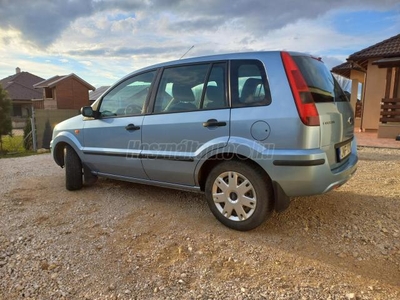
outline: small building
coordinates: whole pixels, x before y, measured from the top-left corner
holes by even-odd
[[[32,101],[41,103],[41,108],[50,110],[61,109],[75,109],[79,110],[82,106],[86,106],[90,104],[89,99],[89,90],[95,91],[95,87],[94,87],[72,72],[71,74],[63,76],[55,76],[37,83],[33,87],[37,89],[43,88],[40,99],[35,99]]]
[[[347,62],[333,68],[332,72],[346,77],[352,80],[351,102],[354,108],[356,107],[358,90],[359,83],[363,84],[361,103],[362,101],[361,118],[356,119],[356,126],[365,131],[377,131],[378,137],[387,138],[393,138],[400,134],[400,34],[361,50],[352,54],[347,58]]]
[[[0,80],[0,83],[3,89],[6,90],[12,102],[12,110],[11,114],[13,122],[19,118],[25,118],[31,116],[32,110],[32,104],[31,99],[41,97],[41,92],[35,89],[34,85],[44,80],[44,79],[28,72],[21,72],[21,69],[17,67],[15,74],[7,77]]]
[[[91,104],[97,100],[110,86],[101,86],[97,88],[95,89],[97,90],[89,92],[89,100],[90,104]]]

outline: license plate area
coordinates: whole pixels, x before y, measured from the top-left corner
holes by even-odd
[[[340,162],[347,158],[351,153],[352,148],[351,145],[351,141],[353,140],[349,140],[342,143],[336,145],[337,161]]]

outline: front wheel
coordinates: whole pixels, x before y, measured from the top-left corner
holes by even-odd
[[[210,173],[206,181],[205,192],[208,204],[212,212],[217,219],[226,226],[236,230],[245,231],[253,229],[259,226],[268,218],[272,211],[273,207],[273,194],[272,185],[269,177],[260,169],[244,162],[234,161],[226,161],[217,165]]]
[[[82,164],[80,158],[74,150],[70,145],[66,145],[64,149],[64,160],[66,180],[66,189],[71,191],[81,189],[83,184],[82,173]]]

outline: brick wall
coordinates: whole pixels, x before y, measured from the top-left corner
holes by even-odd
[[[89,106],[89,93],[87,88],[80,82],[73,78],[68,78],[59,83],[56,87],[56,93],[55,97],[57,101],[57,109],[79,109],[83,106]]]

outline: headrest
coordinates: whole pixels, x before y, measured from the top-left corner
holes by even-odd
[[[194,102],[195,100],[195,98],[190,86],[179,83],[174,83],[172,90],[172,92],[174,99],[178,101],[189,102]]]
[[[215,86],[208,86],[206,92],[207,98],[211,101],[215,101],[219,100],[224,99],[224,96],[223,89],[219,87]]]

